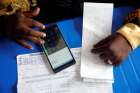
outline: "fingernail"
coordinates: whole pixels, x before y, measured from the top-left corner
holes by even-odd
[[[44,44],[46,42],[42,40],[42,41],[39,42],[42,44]]]
[[[111,60],[106,61],[108,62],[108,64],[112,65],[112,64]]]
[[[44,26],[43,24],[42,29],[45,29],[45,25]]]
[[[32,50],[34,50],[34,48],[32,47],[29,48]]]
[[[44,32],[43,37],[46,37],[46,34]]]

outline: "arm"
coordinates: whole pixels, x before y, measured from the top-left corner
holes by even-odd
[[[139,11],[135,11],[131,13],[130,13],[127,18],[127,20],[123,27],[122,26],[119,30],[118,29],[116,33],[114,33],[101,41],[95,45],[94,46],[92,50],[93,53],[99,54],[101,59],[104,60],[105,63],[110,64],[114,64],[112,65],[117,66],[128,56],[129,52],[133,51],[136,48],[140,45],[140,23],[139,25],[140,19],[140,13]],[[134,16],[136,15],[138,14],[138,15],[138,16]],[[137,13],[137,14],[133,14],[136,13]],[[110,63],[111,62],[113,63]]]

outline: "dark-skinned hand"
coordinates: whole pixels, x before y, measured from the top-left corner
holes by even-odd
[[[125,38],[121,35],[117,33],[113,34],[102,40],[95,45],[93,47],[92,52],[98,54],[99,54],[99,56],[105,63],[115,65],[113,66],[117,66],[127,57],[129,53],[132,49],[130,45]]]
[[[32,47],[28,42],[27,44],[26,40],[34,41],[32,42],[39,44],[43,44],[44,42],[44,40],[39,37],[45,37],[46,35],[45,33],[35,30],[32,29],[32,27],[37,27],[41,29],[43,29],[46,27],[43,24],[37,21],[36,21],[33,19],[31,18],[38,15],[40,11],[40,8],[36,8],[35,10],[30,12],[26,13],[21,12],[21,10],[15,11],[17,12],[12,15],[10,15],[4,16],[4,20],[5,30],[4,29],[3,35],[9,38],[14,40],[19,44],[26,48],[31,49],[32,49]]]

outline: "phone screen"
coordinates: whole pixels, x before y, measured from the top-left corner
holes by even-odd
[[[45,44],[43,45],[42,46],[45,53],[46,54],[49,61],[55,73],[56,72],[61,71],[63,69],[75,63],[75,61],[65,41],[57,25],[55,24],[54,24],[47,26],[46,29],[45,29],[42,31],[46,33]]]

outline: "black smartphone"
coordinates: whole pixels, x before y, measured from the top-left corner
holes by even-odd
[[[41,30],[46,33],[46,37],[44,38],[45,42],[45,44],[41,45],[42,48],[44,52],[47,57],[50,64],[54,72],[56,73],[76,63],[76,62],[66,42],[64,39],[63,35],[62,34],[57,25],[58,24],[51,24],[47,26],[46,27],[44,30]]]

